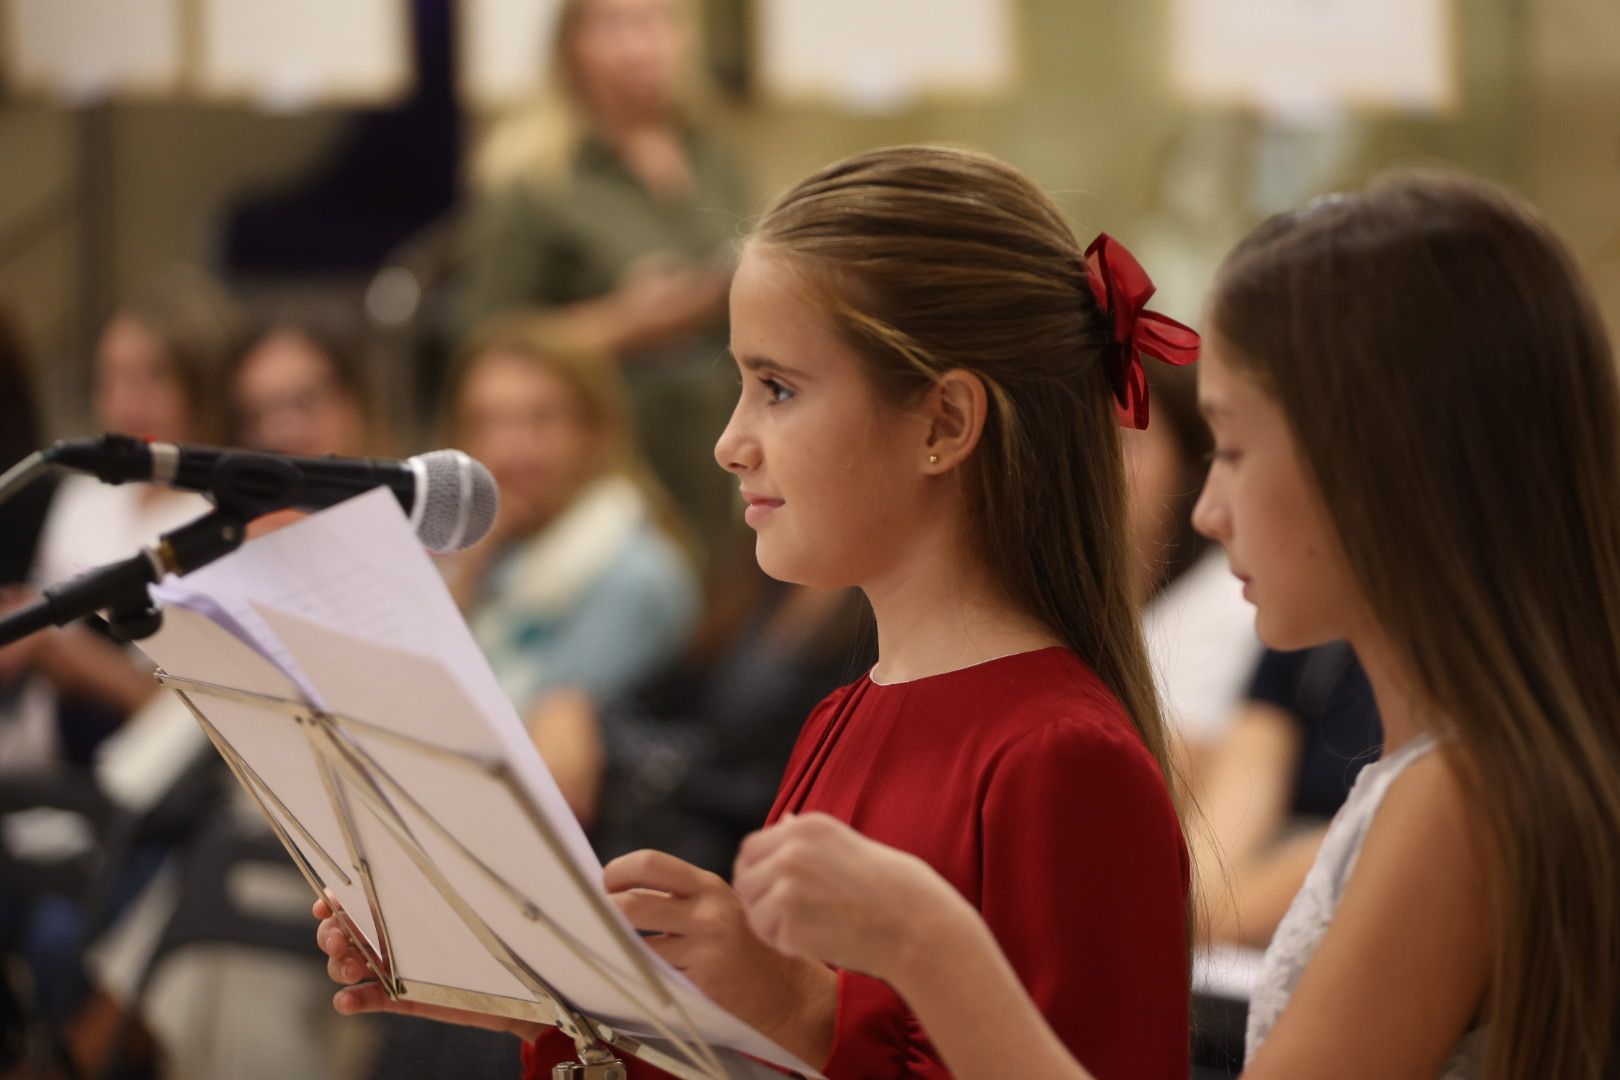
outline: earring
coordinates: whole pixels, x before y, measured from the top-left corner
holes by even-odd
[[[940,461],[938,454],[930,454],[928,460],[930,465],[937,465]]]

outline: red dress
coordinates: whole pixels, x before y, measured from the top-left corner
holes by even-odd
[[[826,811],[869,837],[922,857],[977,907],[1049,1024],[1076,1058],[1100,1080],[1188,1076],[1187,853],[1165,782],[1117,700],[1074,653],[1056,646],[890,687],[864,678],[831,694],[809,717],[794,752],[769,820],[788,812]],[[867,976],[841,972],[833,1051],[822,1069],[831,1080],[949,1076],[919,1024],[888,985]],[[554,1034],[525,1049],[526,1077],[543,1080],[554,1062],[571,1059],[572,1043]],[[632,1078],[663,1077],[661,1070],[630,1062]]]

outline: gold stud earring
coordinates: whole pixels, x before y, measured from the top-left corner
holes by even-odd
[[[930,454],[928,460],[930,465],[937,465],[940,461],[938,454]]]

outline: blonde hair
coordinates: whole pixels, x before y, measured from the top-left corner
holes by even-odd
[[[460,442],[460,399],[469,376],[479,364],[496,355],[515,358],[557,378],[567,388],[598,445],[597,469],[591,480],[616,475],[630,480],[639,490],[659,526],[693,559],[696,548],[690,532],[666,491],[659,485],[634,438],[628,401],[614,360],[609,354],[583,345],[565,321],[550,315],[519,311],[498,315],[481,324],[469,336],[454,362],[440,426],[449,445]]]

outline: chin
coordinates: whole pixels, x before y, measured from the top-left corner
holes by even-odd
[[[777,538],[768,538],[762,535],[756,538],[756,560],[762,572],[773,579],[789,584],[823,588],[845,587],[853,583],[835,572],[825,559],[819,559],[800,548],[784,544]]]
[[[1286,614],[1258,607],[1255,623],[1256,634],[1264,645],[1272,650],[1288,652],[1296,651],[1338,640],[1341,635],[1325,632],[1319,627],[1297,618],[1291,619]]]

